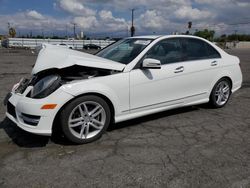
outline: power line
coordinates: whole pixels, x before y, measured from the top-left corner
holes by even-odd
[[[249,22],[236,23],[226,24],[229,25],[241,25],[250,24],[250,20]]]

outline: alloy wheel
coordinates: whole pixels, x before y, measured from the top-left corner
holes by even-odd
[[[88,139],[92,138],[98,134],[103,128],[105,124],[106,120],[106,113],[104,109],[99,103],[92,101],[85,101],[74,108],[70,114],[68,121],[68,126],[71,133],[76,137],[80,139]]]
[[[225,104],[228,100],[230,95],[230,86],[228,82],[226,81],[222,81],[216,86],[215,93],[215,100],[217,105],[221,106]]]

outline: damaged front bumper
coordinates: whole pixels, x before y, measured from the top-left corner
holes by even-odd
[[[5,100],[6,106],[7,104],[7,109],[6,116],[15,123],[17,124],[17,126],[26,131],[34,134],[50,136],[52,133],[52,128],[54,120],[58,112],[64,104],[73,98],[73,96],[65,92],[60,88],[47,97],[42,99],[34,99],[27,97],[27,93],[28,94],[32,88],[30,85],[24,92],[23,94],[17,93],[13,91],[9,94],[7,96]],[[47,104],[56,104],[56,107],[52,109],[42,109],[42,107]]]

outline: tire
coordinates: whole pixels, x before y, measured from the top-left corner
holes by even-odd
[[[101,98],[97,96],[91,95],[86,95],[75,99],[65,106],[65,108],[61,111],[60,118],[61,127],[64,134],[67,139],[72,142],[78,144],[83,144],[95,141],[101,137],[108,127],[110,123],[111,115],[110,109],[107,103]]]
[[[209,104],[214,108],[220,108],[224,106],[225,106],[229,99],[231,94],[231,87],[232,89],[231,83],[228,78],[223,78],[218,81],[217,82],[213,88],[211,93],[210,96]]]

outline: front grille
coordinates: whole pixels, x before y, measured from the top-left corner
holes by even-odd
[[[13,105],[9,102],[7,104],[7,112],[15,118],[16,118],[16,115],[15,106]]]

